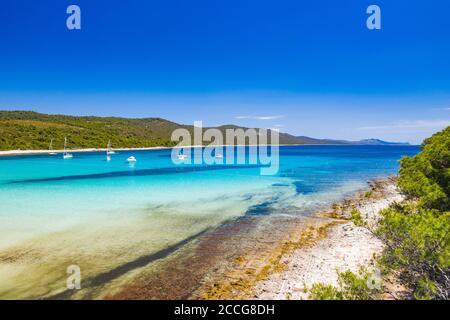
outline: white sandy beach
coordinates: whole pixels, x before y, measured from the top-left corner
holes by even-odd
[[[6,156],[27,155],[36,155],[40,154],[59,153],[63,153],[65,150],[4,150],[0,152],[0,156]],[[114,148],[113,151],[130,151],[137,150],[135,151],[144,150],[154,150],[169,149],[172,147],[164,147],[157,147],[135,148]],[[68,149],[67,151],[72,153],[91,152],[105,152],[108,150],[105,148],[85,148],[81,149]]]
[[[58,153],[63,153],[64,150],[50,150],[46,149],[34,150],[0,150],[0,156],[32,155],[43,154]],[[117,151],[134,151],[157,150],[179,148],[189,148],[208,147],[208,145],[190,145],[188,146],[176,146],[172,147],[162,146],[149,147],[133,148],[112,148],[112,150]],[[76,149],[69,149],[65,151],[73,153],[92,152],[106,152],[108,148],[80,148]],[[278,147],[285,146],[323,146],[320,144],[279,144]],[[236,145],[229,145],[225,144],[223,145],[213,145],[209,147],[233,147]],[[248,146],[257,146],[261,147],[266,146],[272,146],[267,144],[260,144],[256,145],[245,145]],[[342,144],[326,144],[329,146],[347,146]]]

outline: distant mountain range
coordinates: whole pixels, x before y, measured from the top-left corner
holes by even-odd
[[[27,150],[48,149],[53,139],[53,149],[63,149],[64,136],[67,136],[70,148],[99,148],[106,147],[107,141],[111,140],[112,146],[116,148],[131,148],[161,146],[172,146],[177,144],[169,139],[176,128],[185,128],[192,133],[194,127],[190,125],[183,125],[160,118],[147,118],[135,119],[115,117],[107,117],[51,115],[28,111],[0,111],[0,150],[14,150],[18,149]],[[303,136],[296,136],[285,133],[280,133],[279,144],[319,144],[324,145],[328,144],[347,145],[406,145],[409,143],[396,143],[373,139],[354,141],[319,139]],[[223,133],[230,128],[246,128],[233,125],[225,125],[217,127]]]
[[[303,144],[325,144],[348,145],[346,144],[355,145],[409,145],[409,142],[390,142],[372,138],[370,139],[365,139],[357,141],[340,140],[326,139],[319,139],[303,136],[295,136],[294,138],[301,142]]]

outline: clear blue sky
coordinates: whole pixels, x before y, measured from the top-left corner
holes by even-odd
[[[205,126],[232,123],[249,126],[276,127],[293,134],[333,138],[357,139],[374,137],[396,141],[406,140],[415,143],[450,123],[450,1],[362,0],[273,1],[235,0],[104,0],[7,1],[0,4],[0,109],[28,109],[42,112],[84,115],[111,115],[137,117],[161,117],[183,123],[203,120]],[[380,5],[382,12],[382,31],[371,31],[366,28],[366,7],[371,4]],[[66,7],[71,4],[79,5],[82,12],[82,30],[70,32],[66,27]]]

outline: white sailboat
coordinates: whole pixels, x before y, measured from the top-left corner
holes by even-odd
[[[127,162],[132,163],[137,162],[137,159],[133,156],[131,156],[127,158]]]
[[[113,154],[115,154],[115,150],[114,152],[111,147],[111,142],[109,139],[107,147],[107,153],[108,155]]]
[[[50,150],[49,155],[56,155],[57,153],[52,151],[53,149],[52,142],[53,144],[53,137],[50,142],[49,149]]]
[[[66,150],[67,146],[67,139],[65,136],[64,143],[64,148],[63,159],[68,159],[73,158],[73,155],[72,154],[67,152]]]
[[[219,153],[218,154],[215,150],[214,155],[214,157],[217,159],[222,159],[223,157],[223,155]]]
[[[114,154],[113,150],[112,152],[111,149],[111,144],[109,139],[106,151],[106,161],[111,161],[111,157],[110,154]]]
[[[181,148],[180,153],[177,154],[177,156],[178,160],[182,161],[187,160],[188,156],[188,155],[183,152],[186,150],[182,149]]]

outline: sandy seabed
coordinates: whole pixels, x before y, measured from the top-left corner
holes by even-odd
[[[307,299],[304,288],[310,288],[315,283],[337,284],[337,271],[350,270],[356,272],[360,266],[367,266],[375,255],[380,254],[383,248],[383,244],[365,228],[355,226],[349,219],[351,210],[355,208],[359,209],[363,217],[375,222],[379,211],[387,207],[392,203],[404,199],[395,186],[395,178],[371,182],[370,196],[362,192],[331,207],[327,210],[320,210],[311,216],[282,215],[259,217],[247,217],[226,223],[214,230],[199,237],[163,261],[159,261],[150,268],[144,269],[124,285],[101,297],[109,299],[277,299]]]
[[[351,209],[358,208],[364,217],[375,221],[379,211],[395,201],[402,201],[402,196],[397,190],[393,179],[371,182],[371,196],[367,197],[362,192],[327,209],[322,209],[311,215],[294,214],[287,212],[264,216],[248,216],[232,220],[158,252],[123,264],[112,270],[82,282],[82,289],[74,291],[64,290],[48,291],[39,298],[50,299],[303,299],[308,297],[303,290],[318,282],[336,284],[338,271],[352,270],[357,271],[360,265],[367,265],[374,255],[380,253],[383,247],[380,241],[364,228],[355,226],[349,219]],[[2,257],[8,261],[15,257],[10,255]]]

